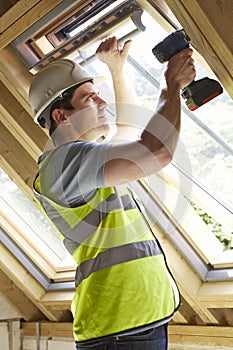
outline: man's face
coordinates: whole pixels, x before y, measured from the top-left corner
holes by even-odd
[[[74,126],[79,132],[81,136],[80,138],[81,140],[90,141],[96,140],[103,136],[106,136],[110,128],[108,122],[105,112],[105,108],[107,105],[106,101],[99,96],[97,91],[94,85],[90,82],[86,82],[80,86],[74,91],[71,103],[74,108],[72,111],[66,111],[67,115]]]

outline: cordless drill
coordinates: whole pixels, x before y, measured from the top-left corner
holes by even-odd
[[[192,82],[186,87],[181,90],[181,96],[186,100],[185,102],[189,109],[193,111],[222,93],[223,89],[219,82],[215,80],[205,77],[205,78]],[[167,37],[153,48],[152,51],[155,57],[162,63],[166,62],[173,56],[179,52],[189,47],[190,38],[187,35],[183,29],[181,29],[174,32]]]

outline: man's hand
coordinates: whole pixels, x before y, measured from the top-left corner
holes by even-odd
[[[130,45],[132,41],[130,40],[126,41],[121,49],[120,47],[119,49],[117,37],[113,36],[106,39],[100,44],[96,52],[97,57],[103,62],[106,63],[109,69],[112,74],[117,74],[122,72],[123,68],[124,65],[127,58]]]
[[[196,74],[195,70],[194,61],[192,57],[193,50],[190,48],[186,48],[188,49],[183,50],[177,54],[172,57],[169,61],[167,65],[167,68],[165,72],[165,77],[167,85],[168,88],[172,87],[176,87],[180,89],[190,84],[194,79]]]

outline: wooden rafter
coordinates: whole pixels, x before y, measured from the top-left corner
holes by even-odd
[[[170,325],[168,329],[169,335],[169,344],[177,344],[177,349],[180,343],[189,344],[189,346],[197,344],[204,346],[206,350],[211,346],[223,345],[230,348],[233,342],[233,327],[219,327],[189,326],[190,325],[184,326]],[[59,337],[64,338],[68,338],[72,339],[73,336],[72,331],[72,323],[57,323],[56,325],[52,322],[50,323],[44,322],[40,324],[40,333],[42,337],[49,337],[54,338]],[[36,336],[36,324],[33,322],[23,322],[22,325],[23,336]]]
[[[233,69],[232,64],[233,58],[232,35],[232,31],[230,29],[232,25],[233,2],[225,0],[224,1],[214,0],[209,1],[197,0],[192,1],[188,0],[181,0],[177,1],[171,0],[166,0],[166,3],[170,8],[191,39],[194,45],[206,60],[231,97],[233,97],[233,86],[232,82],[233,76]]]
[[[25,3],[25,1],[21,0],[13,7],[8,11],[1,17],[1,21],[2,25],[0,28],[0,50],[5,47],[13,40],[24,31],[38,20],[45,15],[61,2],[63,0],[49,0],[51,1],[44,0],[36,1],[38,0],[33,1],[29,0]],[[9,26],[7,21],[10,21],[11,25]],[[20,6],[24,3],[26,6]],[[11,18],[15,19],[12,21],[9,19]]]

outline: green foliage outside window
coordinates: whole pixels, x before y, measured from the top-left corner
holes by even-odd
[[[201,208],[191,201],[190,202],[190,203],[194,209],[211,231],[219,240],[222,244],[226,250],[232,250],[233,248],[233,232],[228,232],[226,228],[224,228],[222,224],[219,223],[214,219],[206,212]]]

